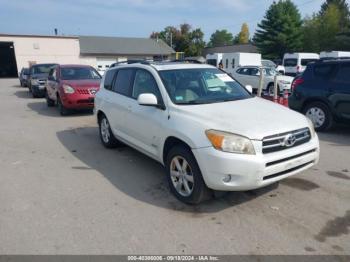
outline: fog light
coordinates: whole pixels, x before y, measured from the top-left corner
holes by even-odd
[[[231,175],[227,175],[223,178],[223,182],[226,183],[230,182],[232,178],[232,176]]]

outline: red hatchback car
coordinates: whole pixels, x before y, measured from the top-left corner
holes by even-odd
[[[47,105],[50,107],[57,105],[61,115],[67,115],[72,109],[88,109],[93,110],[94,106],[94,99],[95,95],[99,89],[101,77],[97,71],[93,67],[84,65],[59,65],[51,69],[46,84],[46,95]]]

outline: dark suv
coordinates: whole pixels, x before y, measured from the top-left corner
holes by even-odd
[[[291,109],[304,113],[307,116],[312,120],[317,131],[323,131],[329,129],[334,122],[350,123],[350,59],[345,60],[334,60],[320,61],[309,64],[303,74],[295,78],[292,85],[292,94],[289,98],[289,105]]]

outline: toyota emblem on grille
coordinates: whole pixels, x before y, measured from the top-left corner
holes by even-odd
[[[286,147],[290,147],[294,146],[295,142],[296,144],[296,140],[297,140],[295,135],[291,134],[290,134],[286,136],[283,141],[283,145]]]
[[[90,94],[94,95],[98,92],[97,91],[96,89],[90,89],[89,92],[90,90]]]

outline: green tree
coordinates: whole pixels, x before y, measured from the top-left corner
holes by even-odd
[[[231,33],[224,29],[225,30],[217,30],[211,35],[210,40],[208,44],[209,47],[222,46],[228,45],[232,45],[233,43],[233,37],[232,33]]]
[[[323,51],[336,50],[349,50],[348,38],[347,34],[350,30],[350,26],[344,26],[344,7],[348,12],[348,8],[345,2],[345,6],[338,3],[342,1],[327,1],[322,5],[320,13],[314,14],[312,18],[305,19],[303,27],[304,51],[319,52]]]
[[[238,35],[238,43],[241,44],[245,44],[249,43],[250,34],[249,32],[249,28],[247,23],[243,23],[243,25],[242,25],[240,33]]]
[[[340,31],[343,32],[344,32],[349,29],[350,25],[350,12],[348,2],[347,4],[346,0],[326,0],[326,2],[322,4],[321,9],[319,13],[319,16],[324,16],[331,5],[333,5],[337,7],[339,11],[339,23]]]
[[[204,35],[200,28],[192,29],[191,25],[184,23],[186,24],[181,24],[178,28],[174,26],[168,26],[163,30],[159,32],[153,32],[150,37],[155,39],[157,38],[161,39],[167,43],[167,44],[172,46],[176,52],[185,52],[185,56],[200,56],[205,46]]]
[[[276,58],[280,58],[287,52],[292,52],[299,51],[302,47],[302,22],[300,14],[296,6],[292,2],[291,0],[280,0],[272,4],[267,11],[263,20],[258,24],[258,28],[253,39],[259,50],[265,57],[273,59]]]

